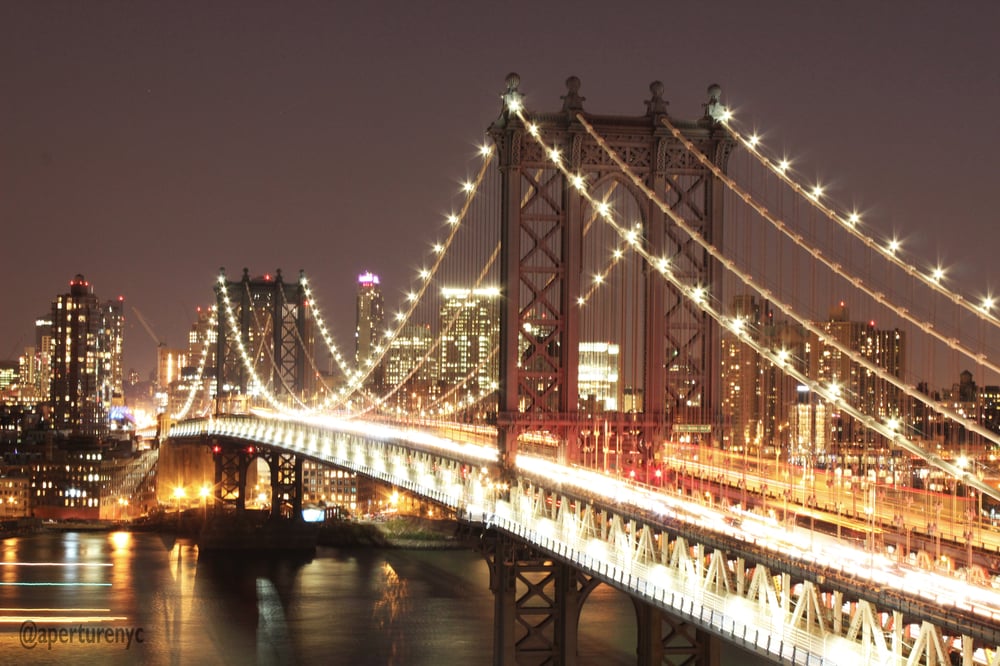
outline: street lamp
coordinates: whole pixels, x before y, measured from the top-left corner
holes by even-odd
[[[178,532],[180,531],[181,521],[181,500],[186,497],[186,491],[183,487],[179,486],[175,488],[173,495],[176,501],[177,509],[177,526]]]

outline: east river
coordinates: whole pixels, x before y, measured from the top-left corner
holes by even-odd
[[[486,563],[476,552],[461,550],[320,549],[309,561],[262,561],[249,558],[199,559],[195,544],[163,535],[120,532],[47,532],[3,541],[0,564],[0,659],[3,663],[284,664],[406,665],[491,664],[493,603]],[[629,598],[606,586],[599,586],[585,604],[580,623],[579,664],[606,665],[635,664],[635,621]],[[750,664],[750,656],[735,650],[724,652],[723,663]]]

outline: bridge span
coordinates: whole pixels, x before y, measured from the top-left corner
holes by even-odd
[[[819,534],[788,528],[756,515],[715,508],[596,472],[521,453],[509,469],[501,468],[495,444],[457,441],[421,430],[329,417],[226,416],[183,421],[170,427],[169,438],[257,452],[268,450],[298,461],[308,458],[351,470],[448,507],[483,533],[482,550],[491,569],[491,587],[495,597],[494,664],[574,663],[577,619],[589,593],[602,582],[630,595],[637,611],[637,664],[671,663],[681,654],[685,663],[712,663],[720,639],[785,664],[946,664],[956,653],[964,664],[1000,664],[1000,593],[946,576],[905,566]],[[216,457],[216,501],[233,500],[234,482],[221,456]]]

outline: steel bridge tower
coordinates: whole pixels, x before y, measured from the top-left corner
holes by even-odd
[[[240,347],[246,353],[258,379],[277,398],[293,398],[304,401],[312,397],[315,387],[315,374],[309,360],[313,354],[314,341],[313,320],[308,315],[308,306],[303,283],[285,284],[279,268],[273,276],[268,274],[252,279],[245,267],[241,281],[228,281],[222,268],[220,282],[216,285],[217,309],[217,411],[226,411],[221,406],[249,395],[252,378],[242,358]],[[232,306],[235,321],[231,323],[225,308],[226,297]]]
[[[520,99],[518,74],[507,76],[504,110],[487,130],[497,147],[501,174],[501,240],[500,391],[498,411],[498,444],[505,466],[511,463],[520,433],[543,427],[559,434],[561,461],[579,462],[581,429],[586,421],[578,406],[580,322],[576,299],[581,292],[581,258],[587,202],[551,160],[508,103]],[[569,77],[561,111],[530,116],[545,144],[558,150],[570,173],[582,176],[591,187],[613,183],[631,193],[639,213],[645,248],[652,256],[669,258],[673,271],[718,293],[722,277],[712,258],[630,182],[576,118],[580,113],[656,195],[710,243],[721,242],[723,186],[660,122],[667,115],[662,83],[653,82],[645,116],[599,116],[584,112],[578,77]],[[695,424],[706,429],[717,422],[719,337],[715,323],[647,265],[643,275],[642,306],[636,309],[644,347],[639,352],[644,393],[642,412],[622,415],[615,427],[641,432],[647,447],[663,441],[673,424]],[[704,118],[687,122],[669,119],[687,138],[724,170],[734,143],[728,132],[707,113],[722,91],[712,85]],[[697,395],[697,410],[688,406]]]

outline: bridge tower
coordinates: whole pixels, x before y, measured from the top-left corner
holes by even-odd
[[[488,131],[498,150],[501,179],[501,274],[502,296],[500,322],[498,444],[505,465],[511,464],[520,434],[541,427],[558,434],[560,461],[571,463],[580,461],[580,433],[587,416],[579,407],[580,311],[576,301],[585,288],[581,267],[586,225],[595,218],[591,206],[537,143],[533,132],[548,146],[557,149],[570,173],[584,178],[591,192],[615,187],[630,194],[645,248],[653,257],[668,257],[674,272],[717,293],[722,279],[713,259],[624,175],[580,122],[581,115],[663,202],[710,243],[720,243],[723,186],[660,122],[667,116],[662,84],[654,81],[644,116],[595,115],[584,110],[578,77],[569,77],[561,111],[523,116],[534,126],[530,129],[509,103],[522,100],[517,73],[507,75],[504,110]],[[648,451],[665,439],[672,424],[707,430],[717,419],[718,332],[714,322],[648,266],[636,294],[633,323],[641,349],[628,351],[638,359],[642,401],[619,411],[609,428],[639,434]],[[713,85],[704,117],[694,121],[669,121],[724,170],[734,141],[708,111],[721,92]]]
[[[238,411],[235,402],[245,400],[254,389],[266,389],[278,398],[307,400],[314,394],[315,375],[309,362],[314,350],[313,320],[308,315],[308,305],[302,283],[285,284],[280,269],[274,273],[252,278],[245,267],[240,281],[227,281],[223,268],[216,289],[219,315],[217,319],[217,411]],[[252,387],[253,379],[242,358],[242,353],[246,353],[258,380],[266,386]],[[224,307],[227,298],[233,310],[232,322]]]

